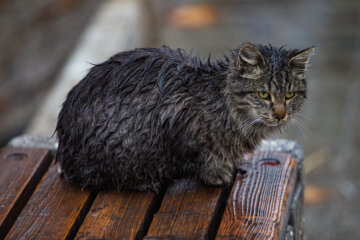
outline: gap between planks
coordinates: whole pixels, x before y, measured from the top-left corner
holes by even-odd
[[[14,223],[34,191],[39,182],[51,163],[51,159],[50,152],[45,149],[23,148],[15,148],[8,147],[0,149],[0,228],[0,239],[4,238]]]
[[[170,186],[163,195],[158,195],[142,193],[126,192],[119,193],[91,192],[87,191],[81,192],[79,188],[70,185],[58,176],[55,165],[53,165],[43,178],[8,235],[6,239],[15,239],[30,235],[39,239],[46,239],[49,235],[40,233],[40,229],[46,232],[53,231],[53,225],[70,221],[70,225],[66,225],[56,231],[58,239],[91,239],[96,238],[121,239],[164,239],[175,238],[198,239],[214,239],[216,235],[222,239],[232,239],[230,235],[226,238],[223,231],[227,216],[223,214],[230,208],[234,208],[229,199],[230,191],[239,191],[248,185],[242,186],[243,175],[239,176],[239,172],[231,189],[204,186],[191,179],[185,179],[179,180]],[[281,178],[290,180],[283,193],[280,201],[286,202],[284,196],[289,200],[292,195],[292,188],[287,187],[294,184],[293,173],[287,173]],[[285,204],[277,216],[278,223],[283,227],[286,221],[287,208]],[[41,221],[42,216],[41,212],[45,209],[49,215],[55,214],[57,218],[45,217],[48,221]],[[80,199],[80,205],[77,200],[61,209],[61,201],[69,201],[73,198]],[[66,195],[65,199],[57,199],[53,191],[49,191],[54,185],[57,190],[58,195]],[[72,208],[72,214],[71,219],[64,217],[63,213]],[[58,201],[54,206],[49,208],[46,201]],[[123,209],[117,205],[124,200],[127,208]],[[93,228],[100,224],[104,230],[100,232]],[[282,229],[278,229],[274,236],[282,235]],[[255,188],[254,195],[259,195],[260,188]],[[258,199],[253,199],[250,204],[257,205]],[[275,153],[266,155],[280,158]],[[123,227],[121,231],[113,227],[117,226]],[[292,169],[296,167],[293,163],[289,163]],[[235,214],[234,219],[238,223],[238,218]],[[35,199],[44,198],[45,202]],[[33,221],[29,226],[29,219]],[[247,222],[245,218],[240,221]],[[127,220],[132,218],[133,222]],[[259,180],[257,176],[256,182]],[[255,161],[253,156],[252,161]]]
[[[164,190],[160,194],[156,195],[152,193],[128,192],[100,192],[97,196],[88,213],[75,238],[76,240],[83,239],[142,239],[146,233],[153,218],[154,214],[159,208],[163,195]]]
[[[225,205],[229,193],[229,188],[213,187],[205,186],[193,179],[181,179],[170,185],[165,194],[159,210],[155,215],[145,238],[146,239],[214,239]]]
[[[95,195],[87,191],[82,191],[79,187],[73,186],[61,179],[57,171],[57,164],[53,164],[43,177],[29,200],[25,206],[7,235],[5,239],[71,239],[76,232],[77,224],[81,224],[82,220],[91,204]]]

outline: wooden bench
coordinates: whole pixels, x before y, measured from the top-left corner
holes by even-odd
[[[294,148],[286,149],[280,146],[280,151],[274,151],[278,145],[270,142],[265,148],[245,157],[245,164],[239,168],[232,186],[227,188],[205,186],[191,179],[181,179],[173,183],[159,195],[135,192],[91,192],[69,184],[60,177],[51,151],[47,149],[33,148],[5,147],[0,150],[0,239],[146,239],[302,239],[303,178],[301,156],[296,154]],[[284,141],[279,145],[289,145],[289,142]]]

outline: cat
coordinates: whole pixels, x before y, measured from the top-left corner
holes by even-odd
[[[252,152],[263,138],[280,129],[295,116],[305,101],[307,89],[304,76],[313,47],[301,51],[247,43],[243,43],[241,47],[230,51],[221,60],[207,61],[187,54],[181,49],[173,50],[165,46],[161,48],[143,48],[119,53],[102,63],[93,66],[89,72],[68,94],[59,114],[56,130],[59,140],[56,158],[66,179],[83,187],[104,190],[132,190],[157,193],[168,181],[183,176],[192,176],[207,185],[231,185],[236,165],[241,164],[243,154]]]

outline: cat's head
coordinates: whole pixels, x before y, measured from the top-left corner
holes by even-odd
[[[236,118],[246,115],[251,124],[260,123],[272,127],[280,126],[288,121],[299,111],[305,100],[307,91],[304,75],[307,68],[309,57],[315,51],[313,47],[301,51],[297,50],[287,50],[270,46],[254,45],[247,42],[233,52],[233,57],[230,61],[230,66],[226,84],[226,94],[228,99],[228,103],[233,116]]]

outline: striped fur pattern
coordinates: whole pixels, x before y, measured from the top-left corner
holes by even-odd
[[[78,184],[83,187],[105,190],[130,190],[158,192],[169,180],[186,175],[193,175],[205,184],[216,185],[229,184],[232,180],[235,165],[241,163],[242,155],[252,151],[264,137],[280,128],[282,122],[273,123],[270,117],[273,102],[266,102],[256,94],[260,91],[268,91],[275,96],[274,101],[290,89],[297,92],[293,100],[286,104],[289,120],[293,113],[297,112],[305,99],[306,83],[303,77],[307,62],[309,52],[280,49],[269,46],[253,45],[248,43],[232,51],[221,60],[210,61],[188,55],[182,49],[174,50],[167,47],[138,49],[119,53],[102,63],[94,66],[84,78],[69,92],[59,115],[56,130],[59,140],[59,145],[56,157],[67,180]]]

